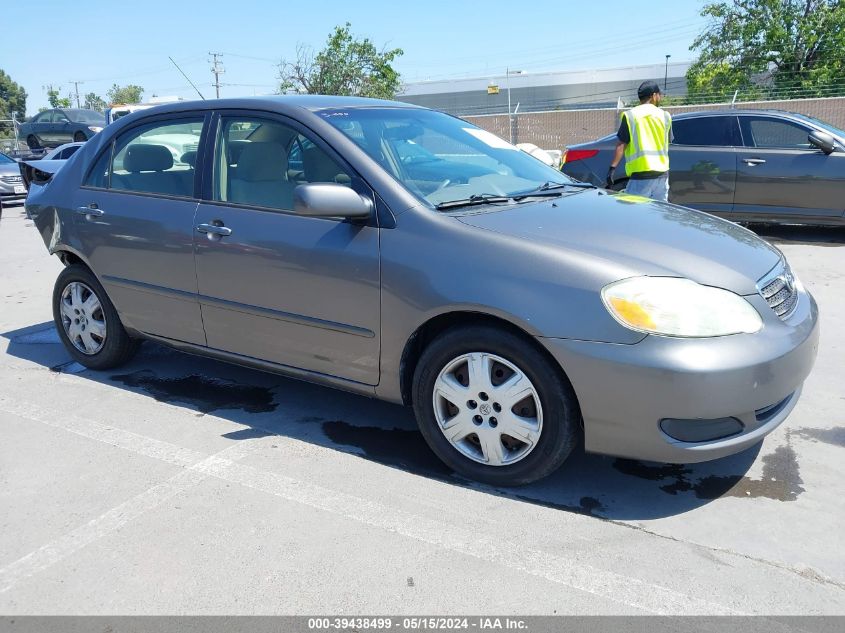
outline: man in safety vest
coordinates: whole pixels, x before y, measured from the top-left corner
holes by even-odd
[[[662,97],[658,84],[652,81],[646,81],[639,86],[638,93],[640,105],[622,114],[620,126],[617,133],[617,145],[607,176],[608,189],[613,183],[615,170],[621,160],[624,152],[626,174],[629,178],[625,193],[643,196],[657,200],[667,201],[669,189],[669,144],[672,138],[671,125],[672,121],[669,113],[657,107]]]

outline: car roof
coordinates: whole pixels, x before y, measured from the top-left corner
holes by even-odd
[[[719,116],[730,115],[759,115],[782,116],[789,117],[800,116],[799,114],[790,111],[774,109],[747,109],[721,108],[719,109],[707,110],[691,112],[681,112],[673,114],[673,118],[678,119],[700,117],[721,115]]]
[[[356,97],[321,95],[276,95],[270,96],[216,99],[187,101],[155,105],[154,110],[158,113],[221,109],[276,109],[281,110],[297,108],[312,111],[337,108],[363,108],[382,107],[412,109],[427,109],[410,103],[379,99]]]

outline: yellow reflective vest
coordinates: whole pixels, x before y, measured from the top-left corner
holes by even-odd
[[[625,165],[626,175],[630,177],[633,173],[649,171],[664,172],[669,170],[669,146],[671,130],[671,114],[652,104],[642,104],[623,113],[628,125],[630,140],[625,149]]]

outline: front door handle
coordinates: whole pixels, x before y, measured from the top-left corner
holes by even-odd
[[[766,159],[754,158],[745,158],[747,159],[742,159],[747,165],[752,166],[753,166],[766,163]]]
[[[86,216],[86,219],[91,219],[94,217],[98,217],[103,216],[105,212],[98,208],[96,204],[92,204],[87,206],[81,206],[76,209],[77,214]]]
[[[232,234],[232,230],[230,228],[213,223],[209,224],[200,224],[195,228],[198,232],[207,234],[208,239],[211,240],[219,239],[222,237],[228,236]]]

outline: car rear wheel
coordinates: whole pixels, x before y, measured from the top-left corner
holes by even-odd
[[[74,134],[73,138],[73,142],[84,142],[88,139],[87,138],[83,132],[79,131],[78,131]]]
[[[41,145],[37,139],[34,135],[29,135],[26,140],[28,146],[31,150],[35,150],[40,149]]]
[[[413,387],[414,409],[421,431],[432,450],[452,469],[472,479],[496,485],[523,485],[547,476],[562,464],[576,445],[580,416],[576,397],[570,385],[545,355],[521,337],[493,326],[456,328],[440,336],[425,349],[416,368]]]
[[[78,263],[64,269],[57,279],[53,294],[53,310],[55,323],[63,344],[74,359],[86,367],[93,369],[109,369],[126,363],[136,353],[139,343],[131,338],[124,328],[113,305],[99,282],[89,269]]]

